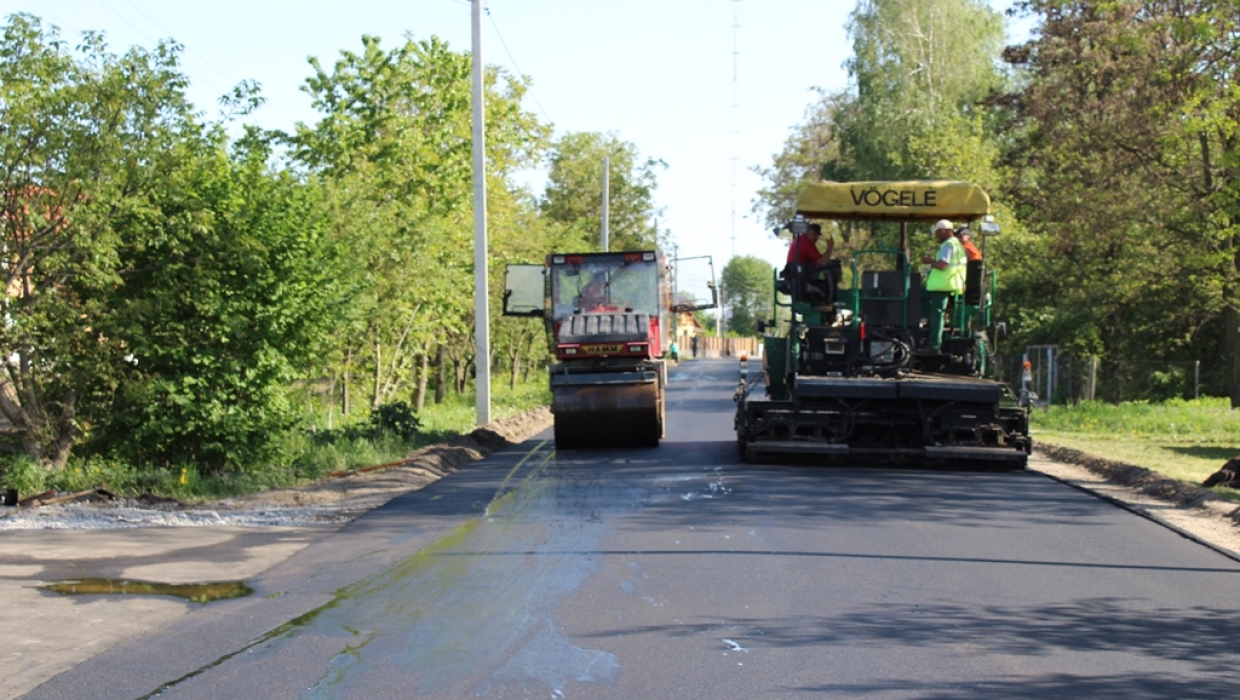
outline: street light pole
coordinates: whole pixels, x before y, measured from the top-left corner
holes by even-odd
[[[601,236],[602,252],[609,252],[609,157],[604,157],[602,161],[602,188],[601,211]]]
[[[488,272],[487,242],[484,104],[483,99],[484,69],[482,57],[481,26],[482,0],[471,0],[472,40],[472,140],[474,204],[475,332],[476,343],[475,358],[477,425],[484,425],[490,422],[490,370]]]

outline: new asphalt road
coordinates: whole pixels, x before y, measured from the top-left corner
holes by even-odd
[[[694,361],[671,372],[668,437],[658,449],[555,452],[550,431],[389,503],[251,580],[252,597],[203,605],[157,632],[133,638],[46,682],[24,697],[38,700],[280,698],[938,698],[1232,698],[1240,696],[1237,643],[1240,638],[1240,564],[1159,525],[1039,474],[744,465],[736,460],[732,430],[735,361]]]

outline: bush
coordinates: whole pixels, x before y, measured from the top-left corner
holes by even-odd
[[[1192,385],[1188,380],[1187,371],[1182,367],[1172,367],[1165,371],[1153,371],[1150,376],[1146,393],[1151,401],[1161,402],[1184,397],[1187,393],[1191,399]]]
[[[335,429],[318,430],[313,433],[316,443],[332,445],[342,441],[351,442],[363,441],[378,442],[394,439],[409,443],[415,442],[420,430],[420,421],[411,407],[405,401],[396,401],[372,410],[366,422]]]
[[[412,408],[404,400],[382,405],[371,413],[370,422],[376,438],[385,433],[393,435],[407,441],[414,441],[420,429],[420,422]]]
[[[130,465],[113,459],[94,455],[79,459],[72,459],[63,471],[49,475],[53,487],[63,491],[77,492],[92,488],[104,486],[116,492],[125,493],[133,491],[141,476],[140,472]]]
[[[6,460],[0,473],[0,487],[16,490],[20,498],[35,494],[41,493],[48,490],[49,471],[25,455],[18,455]]]

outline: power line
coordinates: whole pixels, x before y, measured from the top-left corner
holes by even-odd
[[[140,36],[153,44],[158,44],[160,40],[152,36],[106,0],[98,0],[101,4],[131,28]],[[67,28],[71,32],[82,34],[85,30],[75,29],[37,0],[31,0],[33,5],[40,9],[44,17],[51,18],[56,25]],[[214,84],[211,80],[186,66],[181,64],[180,69],[192,77],[197,79],[219,95],[223,95],[227,92]],[[232,80],[229,75],[209,62],[206,58],[184,45],[177,42],[178,46],[187,53],[194,56],[201,63],[227,79]],[[130,0],[125,0],[129,5],[160,31],[165,33],[170,40],[176,41],[171,32],[161,25]],[[293,121],[291,117],[272,107],[272,111],[284,118]]]
[[[201,54],[183,43],[183,47],[187,54],[194,56],[200,62],[227,80],[236,83],[234,77],[213,64]],[[143,17],[167,36],[173,37],[173,33],[164,27],[131,0],[124,1]],[[192,75],[202,80],[209,87],[221,95],[226,93],[204,77],[189,70]],[[271,107],[271,111],[291,122],[297,121],[275,107]],[[106,0],[99,0],[108,8],[119,15],[112,7],[108,6]],[[130,26],[134,25],[122,16]],[[262,106],[268,106],[265,100]]]
[[[114,7],[105,0],[99,0],[100,3],[143,38],[155,44],[159,43],[161,39],[152,36],[136,24],[127,16]],[[162,31],[168,34],[168,38],[175,41],[170,32],[160,26],[130,1],[129,4],[149,21]],[[68,26],[63,20],[57,19],[39,2],[33,3],[40,8],[46,16],[52,17],[58,24]],[[214,90],[219,91],[220,89],[203,76],[195,75]],[[78,34],[84,33],[85,30],[77,29]],[[188,51],[183,45],[181,47]],[[207,63],[209,67],[215,68]]]
[[[151,42],[158,44],[160,40],[150,35],[136,24],[127,16],[108,3],[107,0],[98,0],[101,4],[127,24],[141,36]],[[224,93],[221,89],[204,76],[198,75],[191,71],[187,71],[202,81],[210,88],[218,93]],[[169,38],[175,40],[167,30],[161,27],[148,17],[147,17],[155,26],[165,33],[169,34]]]
[[[50,18],[57,27],[65,23],[57,18],[55,14],[50,11],[41,3],[36,0],[29,0],[32,4],[40,10],[43,18]]]
[[[489,7],[483,9],[484,10],[494,29],[498,39],[518,75],[524,75],[508,47]],[[548,122],[553,122],[537,98],[533,90],[531,85],[527,91],[539,111]]]
[[[131,0],[124,0],[128,4],[148,21],[166,35],[172,37],[173,33],[164,27]],[[232,80],[231,76],[212,64],[203,56],[187,46],[185,48],[186,52],[194,56],[205,65],[227,80]],[[219,90],[212,85],[213,89]]]

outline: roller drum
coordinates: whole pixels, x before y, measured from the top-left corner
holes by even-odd
[[[661,388],[657,382],[636,384],[621,384],[590,386],[562,386],[553,388],[552,409],[557,449],[627,446],[656,446],[663,434],[663,412]]]

